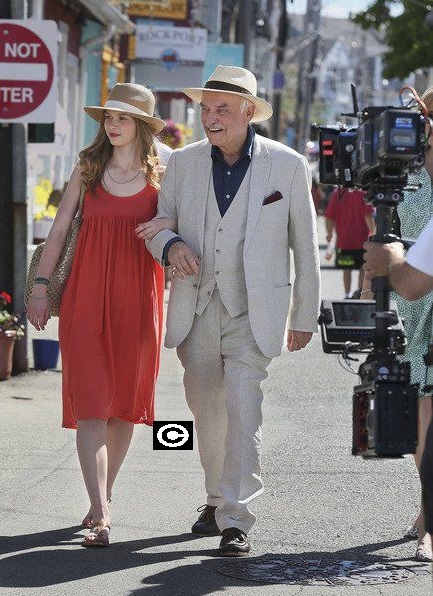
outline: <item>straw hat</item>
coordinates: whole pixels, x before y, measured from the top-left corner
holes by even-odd
[[[104,106],[100,107],[96,106],[85,106],[84,109],[89,116],[99,122],[103,114],[107,110],[125,114],[146,122],[155,134],[159,133],[165,126],[165,122],[162,120],[153,116],[155,104],[155,98],[151,91],[142,85],[129,83],[118,83],[111,89]]]
[[[246,69],[235,66],[228,66],[218,65],[205,84],[204,88],[189,88],[181,89],[185,94],[196,102],[201,102],[203,92],[208,91],[226,93],[239,96],[247,99],[255,105],[255,111],[251,122],[257,122],[267,120],[272,116],[273,110],[270,104],[261,98],[257,97],[257,82],[254,74]]]

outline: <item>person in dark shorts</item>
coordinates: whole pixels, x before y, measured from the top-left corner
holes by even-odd
[[[373,206],[365,203],[365,194],[362,190],[337,187],[331,195],[325,214],[327,229],[327,241],[330,242],[335,230],[336,233],[336,267],[343,270],[343,279],[345,298],[351,298],[351,282],[352,270],[359,270],[358,287],[361,288],[363,279],[363,244],[374,231],[375,227]]]

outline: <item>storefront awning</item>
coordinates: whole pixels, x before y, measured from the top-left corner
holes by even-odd
[[[81,4],[86,7],[89,12],[95,16],[98,20],[106,25],[114,24],[118,33],[127,34],[133,34],[135,31],[135,25],[127,16],[123,14],[116,8],[104,0],[80,0]]]

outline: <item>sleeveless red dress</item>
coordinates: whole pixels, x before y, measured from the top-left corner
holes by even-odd
[[[96,196],[87,191],[84,202],[84,219],[81,227],[72,269],[61,302],[59,322],[59,336],[62,359],[63,428],[76,428],[77,419],[107,419],[114,417],[131,422],[152,425],[154,418],[154,395],[159,363],[163,313],[164,278],[163,269],[154,260],[134,231],[136,225],[154,218],[157,207],[157,190],[148,184],[143,190],[133,196],[121,197],[110,194],[100,184],[96,190]]]

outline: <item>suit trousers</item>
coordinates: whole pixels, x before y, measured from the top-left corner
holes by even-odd
[[[233,318],[228,313],[216,288],[202,315],[196,315],[191,329],[187,337],[176,349],[184,370],[184,384],[187,402],[194,417],[201,463],[204,471],[208,505],[217,506],[216,521],[221,531],[229,527],[236,527],[248,534],[256,519],[248,508],[249,502],[263,492],[260,467],[261,445],[262,404],[263,396],[260,383],[267,377],[266,368],[272,360],[262,355],[252,334],[247,311]]]

